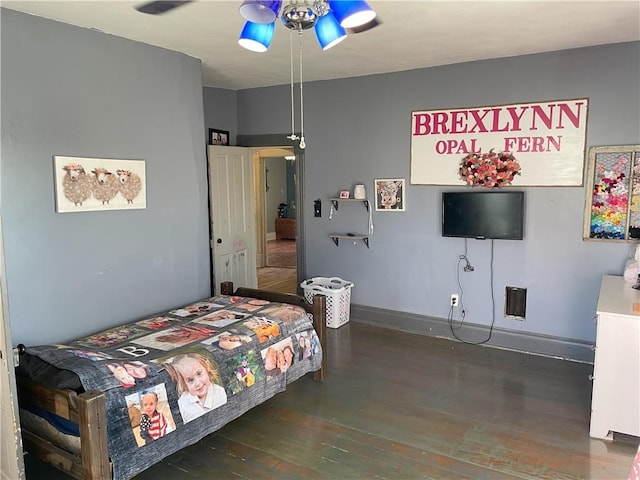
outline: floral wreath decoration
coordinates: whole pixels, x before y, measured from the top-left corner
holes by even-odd
[[[460,178],[465,181],[468,185],[494,188],[511,184],[516,175],[521,175],[521,166],[512,153],[508,152],[503,152],[495,153],[492,148],[488,153],[470,153],[465,156],[460,163],[459,174]]]

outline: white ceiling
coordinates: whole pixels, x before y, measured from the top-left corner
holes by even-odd
[[[303,33],[304,81],[324,80],[414,69],[448,64],[597,45],[640,40],[640,1],[537,1],[516,0],[506,1],[440,1],[418,0],[410,1],[370,0],[370,4],[377,12],[382,25],[363,33],[352,35],[331,50],[321,52],[312,29]],[[184,53],[202,60],[204,85],[234,90],[290,83],[291,79],[289,30],[277,22],[273,43],[266,53],[249,52],[238,45],[237,39],[245,20],[237,13],[241,1],[202,0],[187,4],[165,14],[153,16],[137,12],[134,7],[147,1],[23,1],[1,0],[1,6]],[[295,39],[295,56],[299,50]]]

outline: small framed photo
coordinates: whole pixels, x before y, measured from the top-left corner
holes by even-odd
[[[374,189],[376,197],[375,207],[376,211],[405,211],[405,179],[374,179]]]
[[[210,128],[209,131],[209,145],[218,145],[229,146],[229,131],[222,130]]]
[[[341,190],[339,196],[339,198],[344,199],[349,199],[350,197],[350,191],[346,190]]]

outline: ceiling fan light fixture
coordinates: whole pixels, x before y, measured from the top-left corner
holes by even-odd
[[[308,29],[314,26],[318,19],[318,16],[312,7],[306,3],[298,1],[299,2],[292,2],[283,8],[281,14],[281,19],[284,26],[289,29],[299,31]]]
[[[273,37],[275,26],[275,21],[268,24],[263,24],[247,21],[240,35],[238,42],[242,47],[248,50],[261,53],[266,51],[269,47]]]
[[[273,23],[276,19],[282,3],[282,0],[244,0],[239,9],[239,13],[248,21],[260,24],[268,24]]]
[[[376,13],[365,0],[329,0],[330,8],[339,24],[344,28],[354,28],[369,22],[375,18]]]
[[[323,16],[319,17],[314,27],[317,39],[323,51],[328,49],[336,45],[346,38],[347,34],[344,28],[341,27],[331,11]]]
[[[364,31],[373,27],[376,14],[366,1],[338,0],[287,0],[283,7],[283,1],[245,0],[238,11],[247,21],[242,31],[238,42],[242,47],[255,52],[265,52],[269,48],[274,32],[275,21],[279,16],[283,25],[290,30],[291,70],[291,135],[285,137],[292,141],[299,140],[299,149],[306,149],[304,133],[303,69],[302,40],[304,30],[314,28],[317,39],[323,51],[329,49],[342,41],[347,35],[347,30],[352,33],[355,27],[370,23],[360,31]],[[294,73],[294,35],[299,39],[299,55],[300,135],[296,135],[295,124]]]

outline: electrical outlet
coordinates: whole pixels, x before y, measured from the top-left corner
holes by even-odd
[[[458,306],[459,298],[458,294],[451,294],[450,305],[450,306],[455,307],[457,307]]]

